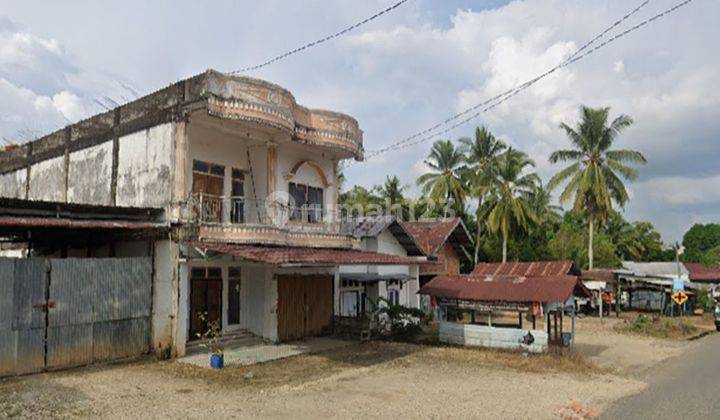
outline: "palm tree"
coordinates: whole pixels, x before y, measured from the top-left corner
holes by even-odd
[[[510,148],[499,157],[497,172],[497,177],[493,180],[488,200],[488,214],[487,221],[489,230],[494,234],[499,232],[502,236],[502,263],[507,262],[507,244],[510,233],[517,228],[527,230],[530,221],[536,223],[537,217],[531,206],[531,196],[540,180],[536,173],[526,173],[525,168],[534,166],[534,162],[523,153]]]
[[[461,179],[460,173],[464,158],[460,150],[456,149],[451,141],[447,141],[439,140],[434,143],[428,158],[423,162],[433,171],[420,176],[417,181],[418,185],[422,186],[422,191],[432,200],[436,202],[453,203],[455,210],[459,213],[463,212],[464,204],[467,193],[467,188],[465,184]]]
[[[400,180],[397,176],[389,177],[391,176],[386,176],[385,184],[381,187],[377,187],[377,192],[380,197],[388,207],[387,211],[391,214],[393,213],[393,206],[399,205],[401,215],[404,216],[406,206],[406,202],[403,193],[406,187],[402,185]],[[396,213],[399,209],[395,209]]]
[[[595,222],[603,223],[612,209],[613,201],[622,208],[630,198],[620,177],[631,180],[637,179],[637,171],[626,164],[645,164],[647,159],[639,152],[630,150],[610,150],[613,143],[624,129],[630,126],[633,121],[629,116],[621,115],[608,124],[609,108],[592,108],[581,106],[581,121],[574,128],[564,123],[560,125],[572,143],[574,149],[554,151],[550,157],[550,163],[565,162],[574,162],[556,174],[548,183],[549,188],[553,189],[563,182],[569,180],[560,196],[560,203],[566,203],[574,195],[574,210],[586,213],[589,231],[588,250],[589,269],[593,269],[593,243]]]
[[[470,195],[477,198],[477,208],[476,215],[477,227],[474,256],[474,262],[477,263],[480,249],[483,221],[487,215],[485,203],[492,180],[497,169],[497,163],[498,157],[507,147],[503,142],[499,140],[488,130],[484,127],[476,127],[474,138],[465,137],[460,139],[461,149],[465,156],[465,160],[468,165],[463,172],[470,190]]]

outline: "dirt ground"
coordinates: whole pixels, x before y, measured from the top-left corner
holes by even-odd
[[[528,355],[487,350],[380,342],[358,344],[313,355],[304,355],[257,365],[216,371],[174,362],[158,362],[150,359],[0,380],[0,418],[207,418],[319,418],[411,417],[424,418],[452,417],[467,418],[487,417],[504,418],[592,418],[615,399],[641,391],[646,385],[631,373],[681,353],[693,343],[639,337],[615,332],[612,325],[620,320],[587,318],[578,321],[577,354]]]

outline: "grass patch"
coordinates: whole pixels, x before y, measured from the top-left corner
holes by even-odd
[[[626,320],[622,323],[616,324],[615,329],[620,332],[659,338],[680,339],[684,339],[699,333],[699,328],[691,322],[684,318],[673,318],[656,316],[652,316],[644,314],[640,314],[633,320]]]
[[[571,373],[583,375],[598,373],[606,373],[606,370],[600,368],[572,349],[552,347],[545,353],[538,354],[485,348],[469,348],[453,346],[436,347],[430,354],[422,355],[425,361],[435,359],[435,361],[455,364],[459,366],[467,366],[478,365],[489,368],[511,369],[519,372],[530,373]]]
[[[407,356],[413,352],[418,350],[418,346],[398,345],[375,342],[368,342],[313,354],[299,355],[248,366],[228,367],[221,370],[216,370],[183,363],[171,362],[155,363],[154,368],[171,377],[187,379],[199,379],[210,385],[231,386],[238,388],[248,387],[256,391],[285,385],[290,386],[300,385],[304,383],[322,379],[352,368],[369,367]]]

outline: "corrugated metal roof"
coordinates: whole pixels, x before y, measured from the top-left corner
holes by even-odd
[[[678,276],[678,265],[674,262],[643,262],[623,261],[621,267],[636,276],[643,277],[653,277],[674,278]],[[688,271],[684,265],[680,263],[680,276],[688,276]]]
[[[689,280],[696,282],[720,282],[720,266],[707,266],[701,263],[684,263],[685,268],[689,273]]]
[[[580,296],[589,296],[589,292],[582,286],[577,277],[564,275],[558,276],[531,277],[517,276],[486,276],[464,275],[446,275],[436,277],[420,289],[419,293],[430,295],[434,297],[487,302],[565,302],[574,294]]]
[[[88,220],[78,219],[56,218],[20,217],[0,217],[0,227],[9,228],[26,228],[30,227],[49,228],[89,229],[135,229],[146,230],[167,228],[167,226],[161,223],[128,221],[106,220]]]
[[[521,262],[499,263],[481,263],[476,265],[472,272],[473,275],[503,275],[526,276],[560,276],[572,274],[573,261],[537,261],[535,262]]]
[[[592,270],[582,270],[580,277],[581,281],[592,281],[611,282],[615,282],[615,272],[610,269],[594,269]]]
[[[427,261],[412,258],[372,252],[323,248],[283,247],[238,245],[213,242],[189,242],[190,246],[225,254],[236,256],[245,260],[273,264],[300,264],[317,265],[321,264],[334,265],[418,265],[427,264]]]

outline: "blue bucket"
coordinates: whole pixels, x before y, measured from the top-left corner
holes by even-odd
[[[224,357],[222,354],[218,355],[214,354],[211,354],[210,359],[210,364],[211,368],[218,369],[222,369],[224,366]]]

